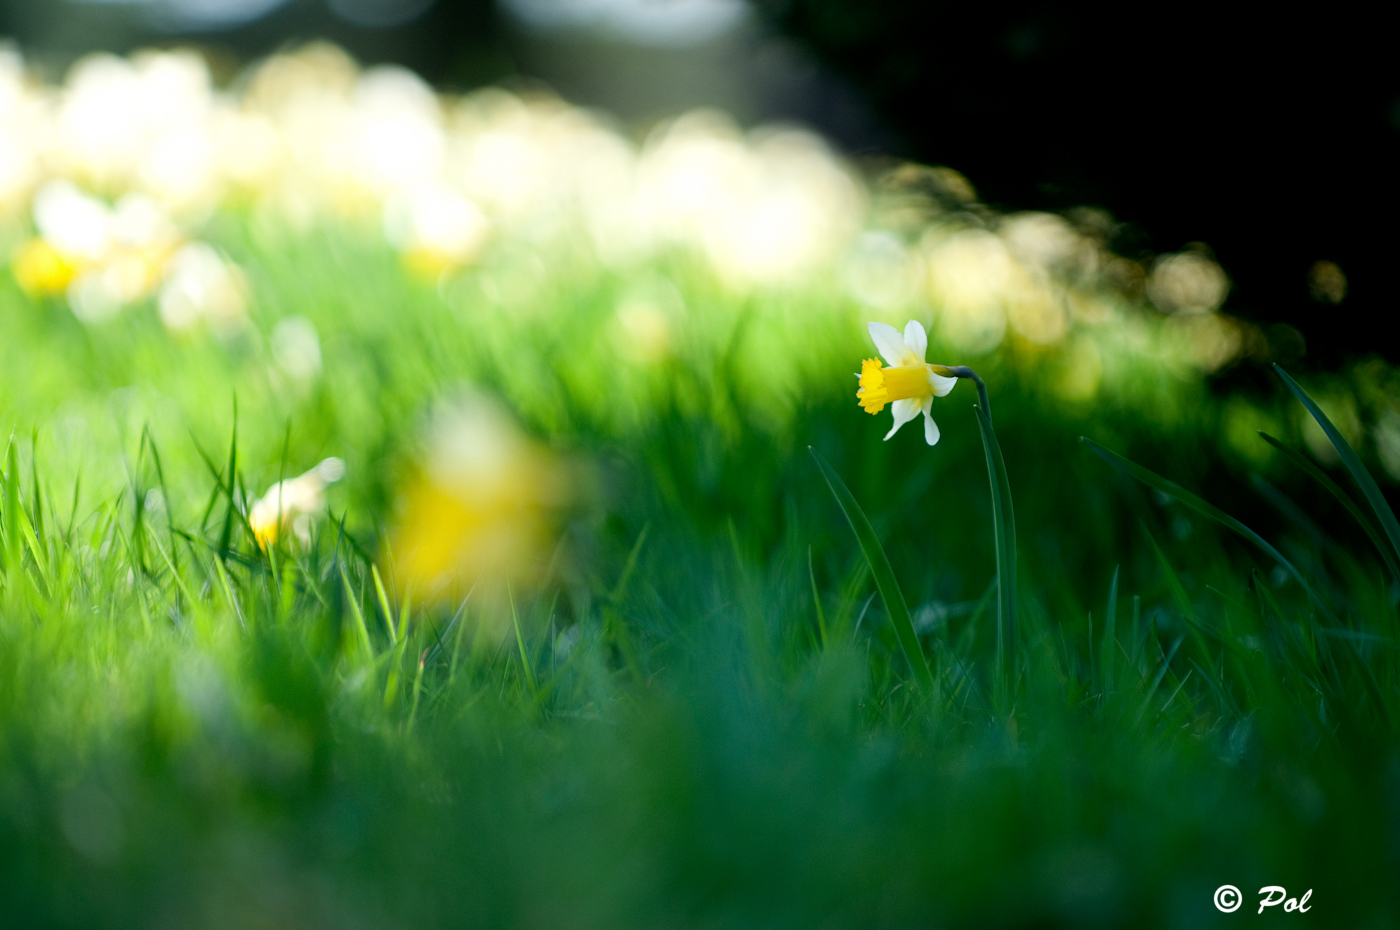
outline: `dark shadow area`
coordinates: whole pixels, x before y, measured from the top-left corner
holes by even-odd
[[[968,175],[989,202],[1012,208],[1063,209],[1082,204],[1103,206],[1122,222],[1116,247],[1125,253],[1173,251],[1194,240],[1208,243],[1235,283],[1226,309],[1248,319],[1295,324],[1307,336],[1309,364],[1333,366],[1346,357],[1378,352],[1396,361],[1400,350],[1378,338],[1378,325],[1393,309],[1393,223],[1400,201],[1394,166],[1400,153],[1400,106],[1391,30],[1380,7],[1337,3],[1299,15],[1191,5],[1021,2],[986,4],[907,0],[763,0],[760,5],[777,28],[804,41],[820,60],[855,83],[896,136],[899,155],[954,166]]]

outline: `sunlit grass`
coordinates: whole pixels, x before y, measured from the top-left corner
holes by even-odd
[[[183,922],[470,920],[501,924],[569,917],[602,926],[670,920],[743,924],[1028,921],[1119,923],[1172,907],[1205,921],[1216,884],[1297,883],[1346,894],[1387,869],[1386,825],[1366,812],[1388,796],[1373,754],[1392,744],[1395,633],[1390,594],[1364,538],[1323,551],[1299,536],[1292,559],[1348,622],[1324,633],[1303,589],[1209,528],[1109,481],[1112,471],[1076,449],[1077,430],[1148,449],[1209,441],[1209,422],[1169,429],[1103,408],[1090,420],[1053,410],[1009,367],[992,385],[1022,532],[1022,657],[1009,703],[996,698],[994,556],[987,477],[970,402],[948,407],[940,443],[885,444],[855,403],[850,369],[865,347],[858,328],[803,329],[804,352],[833,362],[780,412],[756,401],[734,368],[701,369],[704,342],[632,396],[629,419],[610,415],[614,352],[486,314],[462,328],[434,291],[400,286],[397,326],[333,287],[335,263],[308,247],[261,260],[296,268],[308,302],[287,304],[328,331],[318,383],[302,395],[277,389],[255,347],[241,361],[176,342],[138,315],[98,343],[50,307],[22,307],[47,366],[68,366],[65,338],[87,347],[86,379],[44,389],[50,404],[112,409],[108,385],[139,374],[148,391],[189,405],[79,448],[127,452],[124,459],[71,461],[42,414],[37,448],[17,433],[6,470],[6,539],[4,686],[7,854],[16,865],[10,898],[37,920],[176,913]],[[467,384],[499,394],[564,453],[593,461],[593,495],[567,518],[538,590],[515,601],[421,602],[374,576],[392,570],[388,534],[431,399]],[[818,471],[795,454],[794,439],[814,442],[846,476],[887,547],[935,686],[933,702],[917,697],[906,658]],[[244,501],[332,452],[349,462],[307,544],[288,533],[264,551],[242,521]],[[34,875],[89,879],[94,911],[50,897]],[[353,264],[364,292],[390,294],[395,268],[374,271],[372,249]],[[1386,898],[1324,899],[1341,914],[1382,913]],[[1031,889],[1012,901],[998,892],[1006,880]],[[1167,456],[1158,467],[1170,475],[1192,458]],[[135,371],[131,347],[160,362]]]

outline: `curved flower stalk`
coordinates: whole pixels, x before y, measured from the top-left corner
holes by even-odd
[[[1016,629],[1015,624],[1016,558],[1014,515],[1005,464],[993,429],[985,382],[967,366],[947,366],[925,362],[927,335],[920,322],[910,319],[902,334],[890,325],[872,321],[867,325],[872,340],[888,367],[873,358],[863,361],[857,394],[858,404],[872,416],[890,405],[894,424],[884,438],[888,441],[902,425],[923,413],[926,441],[931,447],[940,439],[940,432],[931,415],[933,398],[946,396],[961,378],[976,383],[979,402],[976,408],[991,486],[998,589],[997,665],[1001,671],[1000,690],[1003,695],[1014,685]]]

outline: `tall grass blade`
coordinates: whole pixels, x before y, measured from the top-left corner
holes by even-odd
[[[147,426],[143,432],[145,439],[150,451],[157,478],[157,482],[165,508],[167,533],[170,541],[170,559],[172,567],[172,571],[179,572],[179,555],[176,540],[176,531],[174,523],[174,503],[169,492],[160,455]]]
[[[1167,652],[1150,686],[1136,720],[1141,721],[1169,668],[1172,660],[1184,640],[1184,636],[1178,636]]]
[[[15,586],[20,572],[22,553],[20,522],[21,499],[19,481],[19,472],[16,445],[12,435],[6,451],[2,485],[0,489],[0,533],[3,533],[5,571],[10,587]]]
[[[1139,595],[1134,595],[1132,611],[1132,643],[1133,651],[1130,656],[1130,660],[1133,666],[1133,670],[1137,672],[1142,641],[1140,637],[1141,621],[1141,599]]]
[[[450,625],[455,626],[454,633],[454,641],[449,668],[449,683],[455,682],[455,678],[457,670],[462,642],[464,629],[467,623],[467,609],[471,596],[475,588],[474,584],[459,606]]]
[[[247,629],[247,623],[241,607],[233,590],[232,584],[222,561],[216,554],[213,564],[223,592],[239,623],[240,627]]]
[[[1365,496],[1386,534],[1396,555],[1400,557],[1400,525],[1376,482],[1351,445],[1312,398],[1278,363],[1274,363],[1274,370],[1317,422],[1329,439],[1349,472]]]
[[[151,543],[156,552],[160,556],[173,580],[177,590],[187,603],[191,604],[195,603],[195,594],[190,589],[181,572],[177,569],[172,555],[167,554],[157,539],[152,538]]]
[[[1278,562],[1303,588],[1313,602],[1332,624],[1336,625],[1336,616],[1292,563],[1261,536],[1235,518],[1171,481],[1101,446],[1085,437],[1081,437],[1081,442],[1114,467],[1154,489],[1175,499],[1201,514],[1221,524],[1254,544]]]
[[[418,661],[413,686],[413,693],[410,713],[406,725],[406,732],[412,733],[416,719],[420,699],[423,689],[422,681],[428,650],[424,649]]]
[[[1105,616],[1105,626],[1102,645],[1100,652],[1102,667],[1102,680],[1105,697],[1112,695],[1114,688],[1114,676],[1117,647],[1116,640],[1116,609],[1118,594],[1119,566],[1115,566],[1110,586]]]
[[[405,591],[401,604],[398,622],[398,639],[405,642],[407,638],[407,630],[411,615],[412,610],[411,599],[411,588]]]
[[[534,672],[532,660],[525,645],[513,593],[508,586],[508,596],[510,604],[514,631],[519,651],[525,681],[532,697],[537,700],[539,696],[539,689]]]
[[[373,658],[374,652],[359,600],[352,587],[345,567],[343,563],[338,566],[343,588],[344,597],[355,623],[355,631],[357,635],[357,640],[364,652],[366,658]]]
[[[1222,713],[1227,713],[1236,719],[1240,719],[1243,715],[1235,701],[1225,689],[1222,681],[1217,681],[1216,676],[1202,667],[1193,659],[1187,660],[1196,671],[1200,672],[1203,678],[1216,696]]]
[[[393,615],[384,585],[377,566],[371,565],[371,573],[378,600],[390,640],[391,645],[397,645],[398,639],[394,624]]]
[[[1203,626],[1176,571],[1152,535],[1143,527],[1159,566],[1165,578],[1170,592],[1192,636],[1194,643],[1201,654],[1209,663],[1210,654],[1203,632]]]
[[[1186,683],[1192,675],[1195,670],[1188,670],[1186,676],[1182,678],[1177,687],[1172,693],[1162,707],[1158,712],[1159,716],[1164,713],[1184,687]]]
[[[615,604],[621,603],[628,584],[635,571],[642,550],[650,528],[650,522],[644,525],[627,557],[614,589],[609,596],[611,601]]]
[[[922,650],[907,607],[886,554],[866,516],[845,484],[828,462],[813,448],[808,446],[811,453],[854,532],[885,604],[900,645],[910,665],[918,687],[925,696],[932,695],[934,688],[934,679],[927,660]]]
[[[38,463],[38,430],[37,425],[33,431],[31,441],[31,474],[33,501],[31,516],[31,524],[36,536],[40,539],[44,538],[44,517],[41,496],[41,486]],[[41,556],[36,552],[35,557],[42,560]]]
[[[1395,554],[1400,557],[1400,524],[1372,476],[1368,472],[1351,446],[1307,393],[1276,362],[1273,367],[1288,387],[1313,417],[1331,442],[1375,513],[1390,542]]]
[[[811,585],[814,605],[820,638],[820,645],[824,651],[829,646],[828,631],[820,596],[815,577],[811,547],[809,544],[808,555],[809,578]]]
[[[228,464],[224,479],[228,505],[219,538],[218,551],[221,557],[227,557],[232,539],[236,509],[235,479],[237,464],[237,406],[235,398]]]
[[[1400,583],[1400,562],[1395,551],[1385,540],[1374,522],[1338,484],[1319,467],[1299,451],[1291,448],[1271,435],[1261,431],[1259,435],[1295,465],[1323,486],[1346,510],[1363,529],[1379,552],[1396,581]]]

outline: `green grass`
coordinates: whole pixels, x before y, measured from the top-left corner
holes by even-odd
[[[0,901],[7,925],[89,927],[401,927],[1223,926],[1251,918],[1262,885],[1308,890],[1314,924],[1389,927],[1400,910],[1400,672],[1391,551],[1382,493],[1364,482],[1353,525],[1326,488],[1279,454],[1249,466],[1218,446],[1224,407],[1199,377],[1183,377],[1103,324],[1105,382],[1097,401],[1067,403],[1050,388],[1059,356],[1016,345],[969,362],[987,379],[1017,519],[1016,638],[998,675],[997,533],[973,392],[965,386],[937,403],[943,441],[930,450],[913,429],[893,438],[855,407],[852,372],[868,353],[862,313],[824,279],[783,291],[734,294],[683,253],[628,271],[607,271],[563,244],[526,294],[499,306],[478,284],[519,261],[504,248],[441,287],[407,278],[388,249],[351,228],[283,238],[224,214],[212,235],[247,270],[256,299],[252,328],[232,341],[168,337],[148,305],[88,330],[56,302],[31,302],[0,280],[0,426],[12,428],[0,498]],[[416,604],[383,581],[397,498],[433,402],[468,389],[502,397],[529,430],[589,476],[563,526],[547,582],[500,600]],[[248,497],[330,454],[349,465],[311,544],[257,548],[241,512]],[[668,277],[685,298],[673,356],[649,366],[620,358],[609,330],[617,297],[641,275]],[[291,388],[272,368],[266,339],[276,320],[304,315],[321,333],[323,374],[307,388]],[[1297,400],[1277,381],[1257,402],[1298,446]],[[1226,882],[1246,892],[1239,914],[1217,913],[1210,896]],[[1113,467],[1077,441],[1081,434],[1141,464]],[[1276,498],[1248,491],[1251,469]]]

